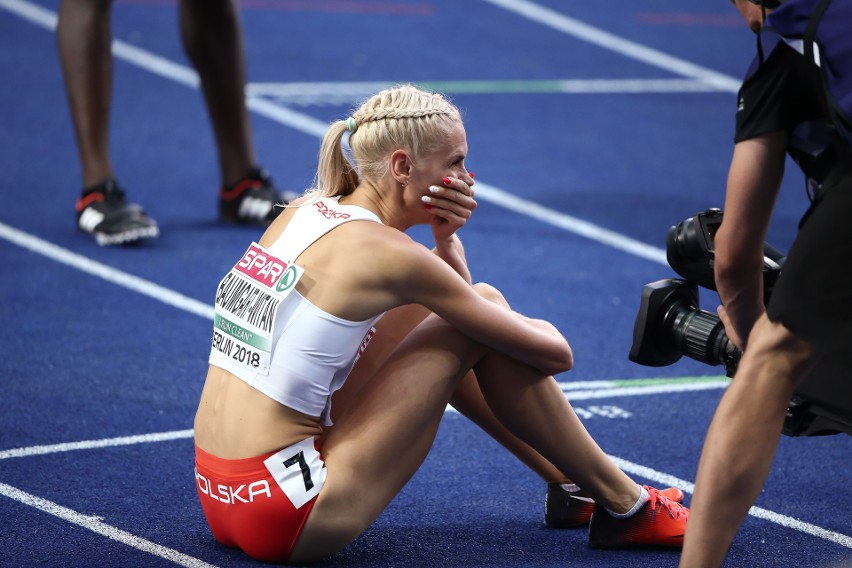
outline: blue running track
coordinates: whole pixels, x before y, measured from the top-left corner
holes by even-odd
[[[480,207],[462,233],[475,279],[494,283],[525,314],[549,318],[564,331],[576,353],[576,369],[557,378],[596,439],[621,467],[642,483],[680,486],[690,500],[702,438],[727,381],[722,370],[685,359],[666,368],[644,368],[627,360],[642,285],[672,275],[663,250],[667,228],[707,207],[722,207],[732,139],[736,89],[754,48],[753,37],[727,2],[500,0],[242,0],[250,81],[247,91],[259,157],[281,186],[302,191],[312,180],[320,136],[329,121],[345,116],[357,100],[385,85],[408,81],[446,92],[463,109]],[[112,136],[113,154],[121,181],[159,223],[162,236],[144,247],[101,248],[75,228],[74,203],[82,182],[53,33],[59,0],[0,0],[0,179],[5,197],[0,222],[0,566],[253,566],[241,553],[220,547],[209,533],[195,496],[191,428],[208,355],[214,285],[258,230],[221,226],[216,220],[217,170],[213,142],[194,73],[181,50],[174,0],[117,0],[114,8],[115,70]],[[371,529],[324,566],[397,567],[677,566],[676,551],[600,551],[589,548],[585,530],[551,530],[543,525],[544,483],[463,418],[448,410],[428,461]],[[732,546],[729,567],[852,567],[852,439],[840,436],[783,439],[768,483]],[[802,180],[791,163],[767,240],[788,248],[807,203]],[[705,290],[701,302],[713,310],[718,299]]]

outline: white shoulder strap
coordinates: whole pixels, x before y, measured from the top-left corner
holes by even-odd
[[[268,248],[269,252],[284,260],[291,261],[295,259],[306,249],[318,239],[337,226],[355,220],[368,220],[381,223],[380,219],[372,212],[359,206],[345,205],[339,203],[337,198],[320,198],[310,200],[299,206],[292,219],[277,240]]]

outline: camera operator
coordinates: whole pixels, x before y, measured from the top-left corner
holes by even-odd
[[[822,355],[839,353],[847,362],[852,345],[852,154],[849,150],[852,82],[852,4],[849,0],[789,0],[782,2],[731,0],[758,36],[758,53],[738,95],[735,143],[727,184],[724,219],[715,237],[715,280],[722,304],[718,311],[728,337],[744,352],[734,379],[717,408],[703,447],[680,566],[689,568],[721,565],[742,521],[761,490],[772,463],[791,395]],[[764,243],[788,151],[802,169],[813,197],[768,303],[765,308],[761,271]],[[852,381],[852,363],[850,373],[837,377],[837,381]]]

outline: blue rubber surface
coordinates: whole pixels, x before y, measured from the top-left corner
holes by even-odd
[[[268,89],[251,109],[258,156],[282,187],[303,190],[313,177],[319,140],[312,126],[345,116],[360,96],[347,94],[358,82],[443,84],[463,111],[480,206],[462,234],[475,279],[496,284],[519,311],[556,322],[574,347],[577,368],[558,378],[601,446],[638,481],[660,486],[675,482],[690,492],[706,427],[720,396],[723,370],[684,360],[666,368],[645,368],[627,360],[642,284],[674,275],[662,258],[667,228],[707,207],[721,207],[732,144],[736,86],[754,51],[753,37],[726,2],[570,2],[406,1],[246,0],[241,5],[251,86],[301,83],[336,83],[330,94],[300,99]],[[216,220],[217,167],[214,147],[200,92],[148,62],[119,55],[115,62],[112,153],[122,183],[159,223],[162,236],[143,247],[101,248],[76,230],[73,205],[80,187],[80,170],[52,31],[57,0],[0,0],[0,162],[5,199],[0,215],[0,514],[0,566],[250,566],[256,563],[215,543],[203,519],[193,485],[192,420],[206,368],[211,322],[207,313],[217,281],[259,231],[220,225]],[[676,551],[593,551],[583,530],[556,531],[543,526],[544,483],[463,418],[448,411],[426,463],[376,523],[352,545],[323,566],[677,566]],[[852,566],[852,442],[847,435],[816,438],[783,438],[765,489],[734,543],[727,566]],[[112,8],[115,39],[188,70],[178,34],[175,2],[125,0]],[[791,163],[767,239],[781,249],[789,246],[806,203],[801,177]],[[640,90],[590,91],[588,83],[570,83],[576,92],[559,92],[555,81],[639,80]],[[647,90],[650,81],[715,79],[718,87]],[[542,23],[511,9],[521,5],[556,11]],[[701,302],[713,310],[717,297],[704,291]],[[703,383],[716,385],[700,391],[678,387]],[[580,389],[584,381],[619,381]],[[650,390],[648,379],[660,379],[658,391]]]

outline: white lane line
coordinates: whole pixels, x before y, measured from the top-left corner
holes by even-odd
[[[199,564],[185,564],[169,555],[176,554],[182,559],[197,560],[193,558],[155,544],[100,522],[99,518],[86,516],[48,501],[23,492],[11,486],[0,483],[0,494],[22,502],[113,539],[188,566],[207,566],[203,562]],[[192,430],[175,431],[50,445],[34,446],[0,452],[0,459],[26,457],[51,453],[166,441],[192,437]],[[852,549],[852,536],[832,531],[798,519],[754,506],[748,512],[752,516]],[[693,483],[630,461],[610,455],[614,463],[627,473],[650,480],[659,486],[676,486],[690,495],[695,491]]]
[[[329,127],[328,123],[314,118],[294,110],[278,105],[271,101],[259,97],[251,96],[246,99],[247,107],[256,113],[276,122],[317,138],[322,139]]]
[[[682,76],[697,79],[720,90],[737,93],[742,80],[734,78],[618,36],[590,25],[528,0],[482,0],[512,12],[547,27],[627,57]]]
[[[534,4],[520,0],[484,0],[579,38],[656,66],[702,80],[722,90],[737,92],[739,81],[607,33]],[[164,302],[212,320],[212,307],[145,280],[86,258],[4,224],[0,223],[0,234],[9,241],[39,253],[31,247],[46,244],[56,255],[51,258],[148,296],[160,299],[156,294],[166,292]],[[599,241],[667,266],[664,251],[575,218],[520,199],[497,188],[478,182],[479,196],[505,207],[507,202],[514,206],[508,207],[548,223],[596,240],[599,235],[611,242]],[[112,42],[117,56],[153,73],[197,89],[198,75],[190,69],[120,41]],[[314,118],[250,96],[246,102],[255,112],[311,135],[321,137],[327,126]],[[5,484],[0,484],[0,492],[15,499],[6,489],[42,502],[47,507],[58,507],[72,516],[66,520],[87,526],[71,519],[82,519],[91,523],[86,528],[122,542],[128,539],[174,553],[195,563],[186,566],[210,566],[200,561],[103,524],[94,517],[88,517],[25,493]],[[852,548],[852,537],[830,531],[781,515],[753,507],[751,514]],[[0,6],[35,24],[53,30],[56,25],[56,13],[22,0],[0,0]],[[32,502],[34,506],[56,515]]]
[[[587,390],[571,390],[565,393],[567,398],[572,401],[617,397],[640,396],[702,391],[707,390],[724,389],[729,385],[729,381],[721,381],[717,382],[702,382],[681,384],[621,387]]]
[[[449,95],[463,94],[467,95],[568,94],[616,94],[720,92],[718,88],[696,79],[680,78],[658,78],[654,79],[594,79],[506,80],[432,81],[415,81],[419,86]],[[399,82],[266,82],[246,84],[246,94],[251,97],[270,97],[280,104],[301,106],[354,104],[381,90],[391,87]]]
[[[578,218],[523,199],[506,191],[477,180],[475,186],[476,198],[524,215],[542,222],[633,255],[668,267],[666,251],[660,248],[652,246],[640,241]]]
[[[581,400],[663,394],[725,388],[729,384],[729,380],[710,381],[698,379],[693,383],[656,384],[631,387],[617,386],[611,381],[579,381],[575,383],[559,383],[568,400]],[[183,430],[64,443],[31,446],[0,451],[0,460],[58,453],[80,450],[95,449],[192,438],[193,429]],[[447,412],[457,412],[453,407],[447,406]],[[620,385],[630,381],[619,381]],[[583,390],[593,386],[594,390]]]
[[[597,225],[526,200],[499,188],[477,181],[477,194],[480,199],[603,244],[660,264],[667,266],[665,251]],[[154,74],[193,88],[198,89],[198,77],[194,70],[115,39],[113,46],[115,56]],[[257,96],[249,96],[246,100],[248,108],[254,112],[276,122],[321,139],[328,127],[326,123],[294,110],[283,107]],[[0,6],[39,26],[52,30],[56,27],[56,14],[24,0],[0,0]],[[709,71],[705,70],[704,76],[708,76]]]
[[[152,282],[96,261],[58,246],[52,243],[0,222],[0,237],[23,248],[84,272],[185,311],[212,320],[214,313],[213,307],[194,299]]]
[[[34,446],[0,452],[0,459],[24,457],[69,451],[123,446],[127,445],[158,442],[190,438],[194,432],[190,429],[167,432],[49,445]],[[88,517],[18,490],[13,487],[0,483],[0,493],[23,503],[31,505],[52,514],[60,510],[59,517],[112,538],[111,531],[122,533],[123,537],[115,539],[145,551],[151,552],[168,559],[172,558],[127,542],[123,538],[153,546],[171,553],[180,554],[158,546],[103,524],[95,517]],[[847,548],[852,548],[852,536],[828,530],[804,521],[755,506],[748,512],[752,516],[826,540],[833,542]],[[614,463],[625,472],[649,480],[662,487],[676,486],[690,495],[695,491],[693,483],[639,464],[610,455]],[[76,521],[81,519],[98,525],[96,528]],[[187,566],[203,566],[207,564],[183,564]]]
[[[846,535],[825,529],[816,525],[811,524],[789,516],[783,515],[758,507],[753,506],[748,513],[755,517],[820,538],[827,540],[848,548],[852,549],[852,536]]]
[[[197,89],[200,83],[197,73],[192,69],[161,57],[120,40],[112,40],[112,50],[115,56],[126,61],[151,72],[179,83]],[[57,25],[58,17],[56,13],[37,4],[21,0],[0,0],[0,6],[33,24],[51,31],[55,31]]]
[[[52,31],[56,28],[58,18],[56,13],[37,4],[28,2],[21,0],[0,0],[0,6],[26,20],[34,24]]]
[[[183,430],[112,438],[45,445],[40,445],[0,451],[0,460],[7,459],[59,453],[71,451],[104,448],[114,447],[144,443],[148,443],[193,438],[193,429]]]
[[[740,79],[734,78],[607,32],[548,8],[527,0],[482,0],[557,31],[630,58],[684,77],[695,79],[715,89],[736,93],[741,83]],[[138,66],[191,87],[198,88],[198,79],[196,71],[116,39],[112,44],[116,56]],[[49,30],[56,29],[57,13],[25,0],[0,0],[0,6],[24,19]]]
[[[749,515],[835,543],[844,547],[852,549],[852,536],[828,530],[795,518],[770,511],[753,505],[749,511]],[[614,463],[621,469],[627,473],[653,481],[658,487],[677,487],[689,494],[694,493],[694,484],[690,482],[614,456],[610,456]]]
[[[103,536],[131,547],[189,568],[206,568],[215,566],[196,558],[137,536],[103,522],[100,517],[85,515],[51,501],[32,495],[7,484],[0,482],[0,494],[28,506],[32,507]]]

